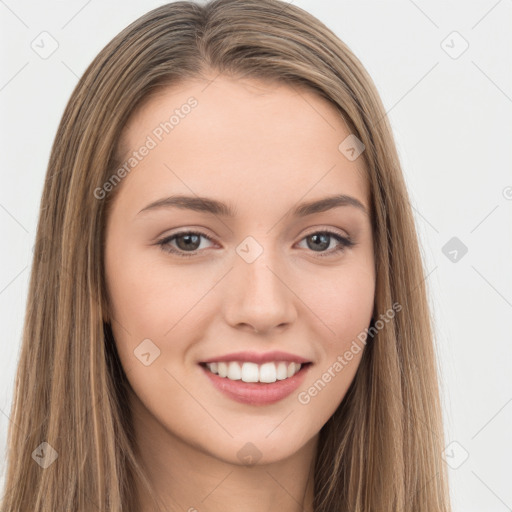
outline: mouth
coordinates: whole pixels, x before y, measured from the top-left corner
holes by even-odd
[[[245,361],[221,361],[217,362],[199,363],[206,371],[219,377],[233,381],[241,381],[247,383],[252,383],[269,384],[278,381],[283,381],[292,378],[306,367],[312,364],[311,362],[302,363],[298,363],[290,361],[271,361],[261,364]]]
[[[285,361],[267,362],[259,365],[251,362],[234,361],[226,362],[220,362],[198,363],[205,375],[215,388],[231,399],[237,402],[250,405],[269,405],[277,402],[291,395],[300,385],[304,380],[312,364],[311,362],[299,363]]]

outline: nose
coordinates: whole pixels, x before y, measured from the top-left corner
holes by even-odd
[[[285,271],[281,270],[275,259],[266,256],[265,252],[252,263],[248,263],[242,259],[238,259],[228,277],[226,299],[224,304],[226,320],[231,327],[238,329],[245,329],[262,334],[270,332],[277,328],[282,329],[294,322],[297,317],[296,302],[297,298],[287,282],[287,276]]]

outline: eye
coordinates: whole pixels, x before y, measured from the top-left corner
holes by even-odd
[[[199,232],[183,231],[160,240],[158,243],[163,251],[179,255],[185,257],[194,256],[199,248],[200,246],[200,239],[204,238],[212,242],[212,239],[203,233]],[[175,241],[178,246],[177,248],[170,244]]]
[[[316,250],[318,249],[322,252],[317,256],[321,257],[328,257],[339,253],[350,247],[354,246],[355,242],[350,239],[330,230],[324,230],[315,232],[308,235],[302,240],[306,240],[306,242],[308,247],[313,247],[313,252],[320,252]],[[330,243],[333,239],[338,242],[338,246],[328,251],[322,251],[331,245]],[[311,243],[307,242],[311,241]]]
[[[183,231],[167,237],[157,242],[163,251],[185,257],[195,256],[199,250],[201,245],[201,237],[213,243],[213,239],[201,232],[189,231]],[[355,245],[355,242],[350,239],[330,230],[324,230],[311,233],[302,239],[307,241],[308,247],[312,247],[313,252],[317,252],[319,257],[325,257],[340,253],[347,248]],[[324,250],[330,246],[333,239],[339,244],[328,251]],[[177,245],[172,245],[174,241]]]

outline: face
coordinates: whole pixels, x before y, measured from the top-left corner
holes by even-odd
[[[185,445],[230,463],[241,464],[249,454],[263,463],[285,459],[313,439],[342,401],[358,367],[363,351],[353,349],[357,336],[368,327],[373,311],[375,280],[369,194],[362,158],[349,159],[338,147],[350,133],[337,110],[325,100],[308,91],[252,80],[233,80],[219,75],[212,83],[191,81],[168,89],[148,101],[131,119],[122,137],[128,164],[107,221],[105,260],[110,318],[118,352],[133,391],[130,403],[140,421],[156,430],[171,443]],[[348,196],[337,204],[311,204],[329,197]]]

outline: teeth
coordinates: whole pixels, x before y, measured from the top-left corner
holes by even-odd
[[[241,379],[245,382],[259,382],[259,374],[258,365],[254,363],[244,362],[241,368]],[[237,362],[229,363],[240,367]]]
[[[227,377],[231,380],[240,380],[242,377],[242,372],[240,366],[235,362],[230,362],[228,366],[228,368]]]
[[[287,378],[288,376],[288,372],[287,368],[288,368],[287,364],[284,362],[280,362],[277,366],[276,379],[279,380],[283,380]],[[294,363],[289,363],[292,364]]]
[[[224,362],[219,362],[218,365],[218,372],[219,376],[223,377],[227,377],[228,369],[228,367],[226,363]]]
[[[270,383],[276,381],[276,374],[277,372],[275,363],[269,362],[262,365],[261,364],[259,378],[260,382]]]
[[[283,380],[291,377],[297,373],[303,365],[292,362],[270,362],[259,365],[255,363],[249,362],[240,363],[235,361],[230,362],[215,362],[206,364],[207,368],[213,373],[217,374],[221,377],[227,378],[231,380],[241,380],[248,383],[253,382],[271,383],[277,380]]]

